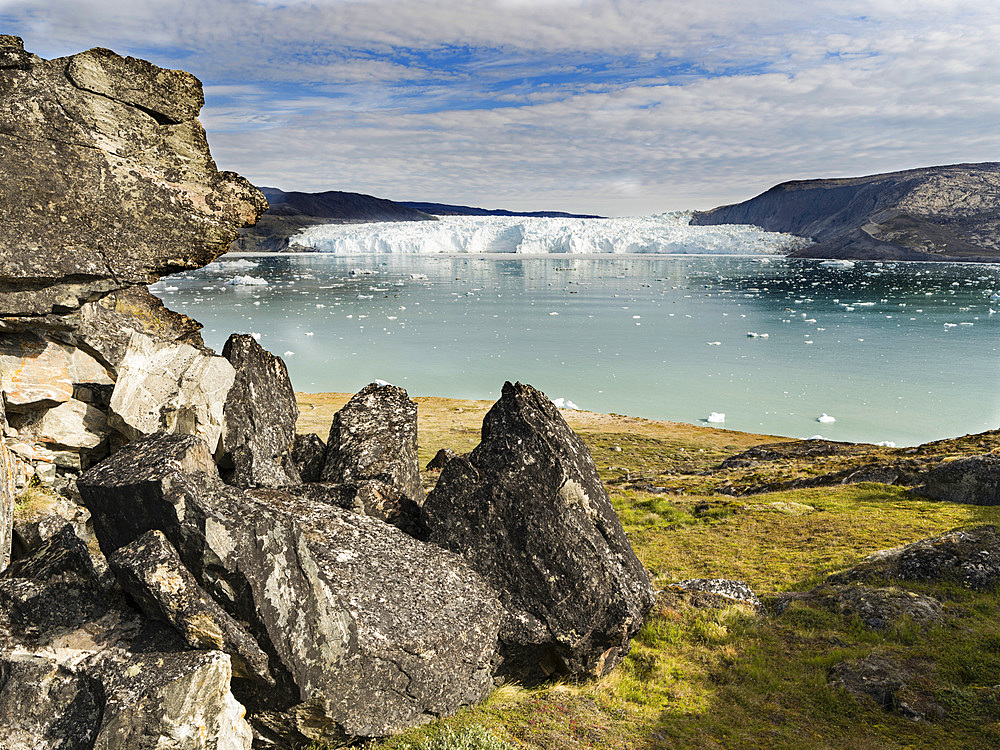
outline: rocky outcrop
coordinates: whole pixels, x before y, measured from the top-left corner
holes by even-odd
[[[994,526],[985,525],[966,529],[960,529],[903,546],[873,553],[849,570],[829,576],[827,583],[836,584],[885,580],[918,581],[950,581],[974,590],[989,590],[1000,584],[1000,534]]]
[[[283,488],[295,496],[323,503],[328,504],[378,519],[394,526],[416,538],[423,538],[426,532],[420,507],[410,498],[394,487],[378,480],[367,480],[359,482],[334,483],[314,482]]]
[[[158,750],[166,745],[183,750],[249,750],[252,735],[242,707],[231,694],[229,656],[218,651],[189,651],[172,630],[144,620],[123,602],[109,596],[97,578],[86,548],[67,525],[30,556],[17,560],[0,577],[0,726],[5,748],[101,748],[105,750]]]
[[[329,435],[323,471],[321,477],[324,482],[339,483],[378,480],[398,489],[417,504],[422,503],[424,494],[420,481],[417,459],[417,404],[408,397],[405,390],[397,386],[372,383],[360,391],[334,416]]]
[[[223,431],[224,404],[237,374],[226,358],[211,355],[185,344],[157,341],[143,334],[133,333],[121,364],[110,403],[111,425],[130,440],[160,431],[185,433],[202,436],[213,451],[218,447]]]
[[[926,624],[939,620],[942,613],[941,603],[937,599],[895,587],[874,587],[862,585],[837,585],[823,584],[807,592],[796,592],[783,594],[777,597],[773,605],[773,611],[777,614],[783,614],[793,602],[819,605],[846,615],[856,616],[865,627],[872,629],[884,629],[906,617],[913,621]]]
[[[993,453],[959,459],[945,462],[927,472],[922,478],[923,483],[913,489],[915,493],[925,497],[952,502],[991,506],[1000,505],[1000,454]]]
[[[502,395],[484,419],[481,444],[467,457],[450,460],[423,507],[431,541],[461,554],[499,593],[507,613],[501,635],[501,674],[531,681],[556,673],[570,675],[604,675],[628,652],[629,642],[654,601],[649,577],[636,557],[605,492],[588,449],[546,397],[528,385],[505,383]]]
[[[317,482],[321,480],[326,451],[326,445],[318,435],[312,433],[304,435],[298,433],[294,439],[292,451],[292,460],[298,472],[302,482]]]
[[[299,412],[286,366],[282,360],[263,349],[251,335],[233,334],[226,342],[222,354],[232,365],[235,371],[235,380],[226,397],[223,410],[223,427],[219,463],[224,478],[227,482],[243,487],[279,487],[299,483],[299,474],[291,455],[295,439],[295,427]]]
[[[689,579],[669,584],[667,588],[681,592],[695,592],[734,602],[746,604],[757,611],[763,611],[762,603],[750,587],[744,581],[716,578],[711,579]]]
[[[934,700],[933,696],[918,687],[927,684],[927,665],[907,665],[891,655],[876,652],[857,660],[837,664],[831,669],[829,682],[832,687],[840,689],[863,701],[871,701],[884,710],[912,720],[935,719],[943,718],[945,714],[944,708]]]
[[[416,540],[378,520],[275,490],[242,490],[220,482],[207,447],[195,436],[160,434],[131,443],[82,477],[78,483],[103,550],[111,552],[153,529],[161,530],[199,583],[231,615],[242,621],[273,660],[278,690],[268,694],[266,709],[281,709],[304,738],[329,741],[384,735],[481,699],[492,686],[491,667],[501,612],[494,594],[459,557]]]
[[[0,56],[17,63],[0,69],[0,193],[18,199],[0,201],[0,316],[40,316],[74,310],[83,303],[125,286],[149,283],[164,274],[204,265],[225,251],[240,227],[254,222],[267,205],[261,193],[236,174],[218,171],[209,153],[204,131],[196,118],[203,102],[200,82],[188,73],[161,69],[146,62],[98,48],[50,62],[24,52],[17,38],[5,36]]]
[[[16,502],[16,481],[14,460],[7,447],[5,435],[7,427],[2,391],[0,391],[0,573],[6,568],[10,560],[13,537],[13,523],[14,509]]]
[[[786,232],[815,240],[815,244],[791,253],[795,257],[988,262],[1000,259],[1000,162],[938,166],[853,178],[809,180],[783,183],[745,202],[696,213],[690,222],[697,225],[752,224],[769,231]]]
[[[231,656],[236,673],[240,676],[274,683],[268,671],[267,656],[248,632],[204,592],[181,562],[176,552],[161,532],[153,530],[115,551],[108,559],[120,585],[132,597],[147,616],[172,625],[192,649],[224,651]]]
[[[458,457],[458,454],[448,448],[441,448],[427,464],[425,467],[428,470],[433,470],[438,471],[443,470],[449,461]]]

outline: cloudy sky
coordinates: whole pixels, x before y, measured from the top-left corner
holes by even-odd
[[[21,35],[30,51],[49,59],[99,45],[196,74],[205,84],[206,104],[202,116],[219,167],[239,171],[257,184],[292,190],[349,190],[402,200],[424,200],[521,209],[556,209],[618,215],[710,206],[745,199],[782,180],[866,174],[935,164],[1000,160],[1000,4],[989,0],[487,0],[469,3],[435,0],[0,0],[0,32]]]

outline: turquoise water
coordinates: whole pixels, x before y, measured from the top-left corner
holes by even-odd
[[[254,256],[243,269],[231,266],[232,256],[196,272],[166,279],[150,288],[170,306],[203,322],[205,342],[218,350],[232,331],[256,333],[263,346],[285,358],[297,391],[355,391],[376,378],[402,385],[412,394],[496,399],[504,380],[520,380],[589,410],[705,424],[712,412],[726,415],[719,427],[801,437],[910,444],[1000,427],[1000,301],[989,299],[1000,287],[1000,266],[964,264],[858,264],[852,269],[832,269],[809,260],[709,256],[541,257],[479,256],[344,256],[307,254]],[[238,274],[263,279],[268,285],[227,285]],[[837,421],[817,422],[822,413]]]

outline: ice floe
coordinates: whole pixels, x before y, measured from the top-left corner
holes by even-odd
[[[711,412],[706,421],[710,423],[725,423],[725,413]]]
[[[837,420],[832,416],[825,413],[822,413],[817,419],[816,421],[822,423],[833,423]]]
[[[553,400],[553,404],[559,409],[574,410],[580,410],[580,407],[570,400],[560,397]]]
[[[236,286],[265,286],[269,284],[265,279],[248,275],[240,275],[229,279],[226,283],[227,285]]]
[[[436,222],[383,222],[360,225],[323,225],[305,228],[292,239],[293,244],[342,255],[507,253],[532,255],[555,254],[721,254],[760,255],[781,253],[808,245],[810,241],[788,234],[767,232],[748,225],[690,226],[690,212],[674,212],[649,216],[600,219],[576,219],[521,217],[442,217]],[[351,275],[372,273],[366,269],[354,269]]]

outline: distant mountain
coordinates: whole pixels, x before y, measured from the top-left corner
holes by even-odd
[[[295,249],[289,239],[304,227],[325,224],[412,221],[436,221],[438,216],[518,216],[572,218],[601,218],[592,216],[555,212],[518,212],[434,203],[397,202],[368,195],[338,191],[329,191],[317,193],[283,191],[272,187],[260,187],[269,203],[269,208],[255,226],[240,230],[240,236],[229,248],[229,252],[277,252]]]
[[[929,167],[862,177],[784,182],[747,201],[694,214],[692,225],[753,224],[766,230],[786,232],[815,240],[816,244],[792,253],[796,257],[859,259],[1000,262],[1000,162]]]
[[[400,205],[426,213],[439,216],[505,216],[512,217],[516,216],[546,218],[605,218],[597,215],[580,214],[552,211],[520,212],[501,209],[487,209],[466,206],[423,202],[400,202]]]

